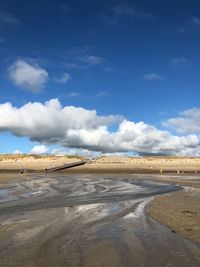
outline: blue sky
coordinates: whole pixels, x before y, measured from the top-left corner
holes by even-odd
[[[34,146],[42,146],[43,150],[49,152],[57,148],[62,151],[78,152],[98,151],[112,153],[137,152],[135,153],[181,154],[196,155],[199,147],[200,92],[199,88],[200,82],[200,4],[198,0],[186,1],[151,1],[49,1],[26,1],[2,0],[0,6],[0,134],[0,153],[11,153],[16,150],[29,153]],[[67,125],[62,134],[58,132],[56,138],[31,134],[37,129],[45,128],[48,133],[49,127],[40,111],[35,107],[35,113],[24,109],[24,116],[19,110],[29,102],[38,102],[44,106],[46,101],[57,98],[61,106],[57,112],[66,118],[62,113],[63,108],[68,106],[81,107],[87,111],[96,110],[97,114],[95,118],[120,115],[121,119],[110,123],[106,122],[93,126],[92,122],[77,126],[78,132],[73,132],[73,139],[70,132],[75,129]],[[123,133],[119,130],[121,125],[123,120],[134,123],[129,125],[130,129]],[[159,132],[157,141],[149,135],[148,125],[155,128],[155,137]],[[96,129],[100,130],[102,126],[107,129],[95,141]],[[24,118],[25,114],[29,114],[32,125],[25,124]],[[106,149],[106,142],[110,142],[109,138],[116,139],[110,148]],[[4,105],[6,102],[10,102],[12,107],[9,114]],[[163,135],[167,132],[169,141],[166,146]],[[36,112],[42,121],[37,124],[38,120],[33,121]],[[135,134],[139,132],[144,137],[141,141]],[[141,130],[140,122],[144,122],[145,130]],[[126,143],[120,147],[115,146],[117,142]],[[84,129],[89,131],[82,136]],[[188,140],[183,142],[183,137]],[[82,114],[77,113],[81,118]]]

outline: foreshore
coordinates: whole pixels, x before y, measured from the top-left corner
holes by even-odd
[[[25,174],[7,173],[0,173],[0,183],[1,189],[0,202],[0,257],[2,266],[75,266],[96,267],[147,266],[151,267],[168,265],[176,267],[181,266],[199,266],[200,260],[200,250],[196,244],[189,242],[162,225],[151,219],[146,212],[146,205],[156,196],[180,190],[180,186],[169,184],[158,183],[158,181],[167,178],[167,175],[131,174],[71,174],[57,172],[53,173],[29,173]],[[149,181],[155,179],[156,182]]]
[[[195,242],[200,242],[200,162],[200,158],[183,158],[161,157],[131,158],[129,157],[101,157],[101,158],[88,161],[85,165],[62,171],[63,174],[71,173],[84,174],[88,173],[89,174],[128,174],[129,178],[149,180],[165,183],[174,183],[183,187],[183,191],[166,195],[155,197],[148,207],[148,213],[152,218],[169,227],[175,233],[179,233]],[[32,177],[33,173],[45,173],[45,168],[48,168],[80,160],[80,157],[54,156],[39,156],[14,155],[6,156],[2,155],[0,158],[0,183],[7,179],[27,179],[28,176]],[[27,176],[20,175],[20,169],[27,168]]]

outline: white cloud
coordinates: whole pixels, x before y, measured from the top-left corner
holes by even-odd
[[[15,25],[19,24],[19,20],[15,18],[12,14],[4,12],[0,12],[0,23],[6,24],[9,25]]]
[[[71,78],[70,74],[66,73],[63,73],[61,77],[57,78],[55,78],[55,82],[59,83],[60,84],[64,84],[68,82]]]
[[[54,148],[56,149],[52,149],[50,152],[50,154],[55,155],[67,155],[68,154],[68,150],[65,148]]]
[[[182,134],[189,133],[200,133],[200,108],[194,108],[186,110],[182,112],[181,112],[179,117],[171,118],[164,122],[164,124],[165,126],[173,129]]]
[[[164,76],[160,75],[156,73],[147,73],[149,74],[145,74],[141,77],[143,77],[143,79],[148,80],[160,80],[164,79]]]
[[[105,153],[127,152],[131,151],[141,154],[147,153],[152,154],[183,155],[187,153],[191,155],[200,155],[200,139],[198,135],[193,134],[180,136],[172,135],[166,131],[162,131],[151,125],[140,122],[137,123],[123,119],[119,116],[110,115],[108,116],[99,116],[95,110],[88,110],[80,107],[68,106],[62,107],[60,103],[57,99],[52,99],[44,104],[36,102],[34,103],[28,103],[19,108],[13,107],[11,103],[0,104],[0,131],[9,131],[15,135],[28,137],[32,140],[47,144],[56,144],[68,148],[79,149],[91,151],[99,151]],[[118,125],[117,131],[110,131],[109,126],[114,123]]]
[[[183,56],[175,58],[173,58],[171,59],[169,64],[171,68],[176,68],[183,64],[185,64],[187,61],[185,57]]]
[[[10,78],[16,85],[32,92],[39,92],[43,89],[44,85],[47,81],[48,77],[48,75],[47,71],[40,67],[36,65],[32,65],[28,63],[23,60],[17,60],[16,62],[12,64],[9,68],[9,76]]]
[[[99,152],[91,151],[87,149],[75,148],[59,148],[57,149],[53,149],[51,152],[51,154],[56,155],[75,155],[87,157],[89,158],[96,157],[100,156],[102,154]]]
[[[30,152],[30,154],[40,155],[45,154],[48,152],[48,148],[44,145],[37,145],[35,146],[34,146]]]

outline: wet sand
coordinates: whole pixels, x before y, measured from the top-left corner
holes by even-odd
[[[1,266],[102,266],[148,266],[152,267],[161,266],[200,266],[200,247],[153,220],[147,213],[145,208],[155,196],[180,190],[178,185],[148,181],[144,175],[139,177],[132,175],[68,174],[56,173],[47,175],[35,174],[19,177],[5,177],[0,180],[0,260]]]
[[[166,225],[178,233],[192,240],[200,243],[200,189],[195,189],[190,187],[185,189],[186,190],[173,194],[166,195],[164,196],[160,196],[154,199],[149,206],[148,210],[151,216],[158,221]]]

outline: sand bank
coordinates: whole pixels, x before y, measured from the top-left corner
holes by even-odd
[[[200,173],[200,158],[169,157],[101,157],[96,159],[90,160],[84,165],[68,170],[70,169],[64,171],[69,172],[76,172],[91,173],[89,172],[116,173],[120,172],[129,173],[195,173]],[[70,157],[68,156],[42,156],[20,155],[0,155],[0,171],[18,171],[21,169],[25,168],[29,171],[43,171],[47,168],[55,167],[60,166],[66,163],[70,163],[81,159],[77,156]]]

